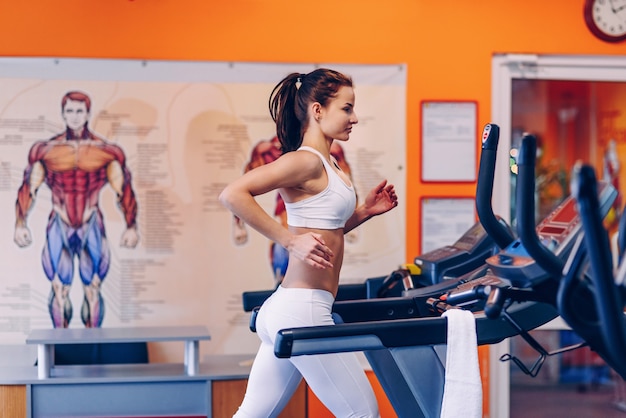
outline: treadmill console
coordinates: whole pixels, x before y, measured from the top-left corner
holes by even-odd
[[[572,248],[575,240],[582,227],[575,200],[572,196],[569,196],[549,215],[537,225],[536,229],[540,242],[548,249],[561,259],[565,259]],[[486,263],[495,275],[510,282],[512,286],[522,288],[532,287],[548,277],[548,273],[537,264],[530,256],[519,239],[512,243],[500,253],[487,258]],[[611,187],[606,187],[608,183],[598,183],[598,189],[601,211],[604,217],[615,198],[615,190]]]
[[[484,260],[495,252],[495,244],[486,232],[480,222],[477,222],[452,245],[445,246],[415,257],[414,264],[420,267],[421,271],[420,275],[412,278],[417,287],[428,286],[438,283],[446,279],[455,278],[484,264]]]

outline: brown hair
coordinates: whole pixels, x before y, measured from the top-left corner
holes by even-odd
[[[323,107],[327,105],[329,100],[335,97],[340,87],[352,87],[352,79],[348,76],[333,70],[321,68],[307,74],[291,73],[278,83],[274,88],[270,96],[269,105],[270,114],[276,125],[276,132],[281,145],[282,153],[293,151],[299,148],[302,142],[303,133],[307,127],[308,119],[307,110],[310,103],[319,102]]]
[[[61,106],[62,110],[63,110],[68,100],[83,102],[85,103],[87,112],[90,112],[91,101],[88,95],[82,92],[78,91],[70,91],[64,95],[62,99]]]

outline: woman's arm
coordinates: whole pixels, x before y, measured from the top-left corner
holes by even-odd
[[[332,251],[325,244],[320,234],[315,233],[299,234],[294,234],[266,212],[258,203],[254,197],[274,190],[299,187],[319,176],[321,163],[318,157],[310,153],[299,153],[294,152],[283,155],[273,162],[249,171],[226,187],[220,194],[219,199],[222,204],[248,225],[269,239],[283,246],[294,256],[317,268],[333,267],[329,260],[332,256]]]
[[[357,207],[351,217],[349,218],[344,227],[344,234],[354,229],[370,218],[384,213],[394,208],[398,205],[398,200],[393,184],[387,184],[387,180],[383,180],[380,184],[370,191],[366,197],[365,202]]]

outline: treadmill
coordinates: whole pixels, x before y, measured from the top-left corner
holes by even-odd
[[[279,357],[349,351],[363,351],[399,417],[439,417],[445,378],[445,347],[447,336],[447,320],[440,315],[447,309],[469,309],[475,314],[478,345],[497,343],[512,336],[520,335],[543,356],[527,373],[535,373],[547,354],[527,332],[553,320],[558,314],[555,301],[561,272],[552,265],[545,269],[538,265],[520,240],[516,239],[497,254],[487,259],[485,265],[459,278],[423,288],[406,290],[402,297],[377,300],[336,302],[335,309],[345,321],[336,325],[286,329],[279,331],[275,345],[275,354]],[[543,247],[560,260],[568,259],[582,230],[574,199],[569,197],[535,228],[533,221],[529,231],[519,231],[523,225],[518,224],[518,234],[540,236],[550,245]],[[529,193],[534,194],[534,169],[536,150],[536,139],[529,135],[522,139],[520,159],[520,176],[529,175],[533,182],[519,182],[516,190],[518,219],[534,212],[524,199]],[[608,184],[600,192],[600,211],[606,213],[616,197],[615,190]],[[494,217],[479,213],[479,219],[487,231],[501,229]],[[392,319],[385,313],[401,311]],[[510,356],[502,360],[516,360]],[[516,361],[517,366],[526,366]]]

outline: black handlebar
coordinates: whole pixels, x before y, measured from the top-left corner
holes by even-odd
[[[536,154],[537,149],[536,142],[536,138],[532,135],[525,135],[522,140],[519,152],[516,196],[517,208],[516,206],[517,227],[518,235],[526,250],[539,266],[547,272],[553,280],[559,281],[561,279],[564,263],[552,252],[545,247],[540,241],[536,233],[535,212],[535,176]]]
[[[602,223],[598,198],[597,184],[593,167],[578,164],[574,169],[574,180],[572,184],[572,191],[578,202],[579,212],[585,233],[584,240],[591,266],[592,273],[590,279],[593,284],[594,291],[592,293],[595,303],[605,348],[608,352],[610,365],[623,376],[626,371],[626,325],[624,321],[624,313],[621,298],[621,294],[616,287],[613,272],[613,265],[608,235]]]
[[[447,340],[447,319],[440,317],[424,317],[407,319],[335,324],[337,325],[283,329],[278,332],[274,347],[275,355],[280,358],[309,354],[321,354],[333,352],[360,351],[399,347],[446,344]],[[556,309],[552,305],[529,302],[521,302],[509,307],[508,312],[521,329],[528,331],[536,328],[557,316]],[[493,344],[518,334],[519,330],[503,319],[489,319],[482,312],[475,313],[476,323],[477,341],[479,345]]]
[[[482,141],[482,149],[478,174],[476,193],[476,208],[479,219],[483,227],[487,233],[502,250],[512,243],[515,239],[510,232],[497,218],[493,212],[491,202],[492,202],[493,188],[498,143],[499,139],[499,129],[498,125],[492,124],[488,124],[483,128]]]

